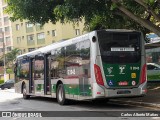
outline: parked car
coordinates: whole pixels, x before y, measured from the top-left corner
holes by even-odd
[[[159,65],[155,63],[147,63],[147,76],[148,80],[160,80],[160,65]]]
[[[14,87],[14,85],[15,81],[12,79],[7,80],[5,83],[0,84],[1,91],[2,90],[4,90],[6,88],[11,89],[9,88]]]

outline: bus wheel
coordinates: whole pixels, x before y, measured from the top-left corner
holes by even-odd
[[[23,92],[22,90],[23,96],[23,98],[26,99],[30,98],[30,95],[27,95],[26,85],[24,83],[23,88]]]
[[[65,97],[65,92],[63,84],[59,84],[57,90],[57,100],[60,105],[64,105],[67,104],[67,101]]]

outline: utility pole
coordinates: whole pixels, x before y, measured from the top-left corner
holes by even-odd
[[[4,81],[6,81],[6,69],[5,60],[6,62],[5,57],[5,42],[4,35],[4,31],[2,29],[2,35],[3,47],[3,57],[4,69]]]

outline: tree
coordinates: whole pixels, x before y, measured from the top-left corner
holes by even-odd
[[[15,59],[16,61],[16,56],[19,54],[20,50],[16,48],[14,49],[10,52],[9,51],[6,55],[5,53],[5,61],[7,67],[12,68],[13,68],[14,64]],[[2,56],[1,60],[3,60],[4,58],[4,56]]]
[[[84,19],[86,23],[86,27],[90,29],[90,30],[94,29],[111,28],[128,28],[142,30],[143,32],[147,32],[151,31],[155,33],[160,36],[160,28],[158,24],[160,23],[160,0],[5,0],[7,1],[9,6],[6,11],[9,12],[7,13],[14,15],[10,18],[13,20],[21,19],[27,19],[34,23],[38,22],[43,24],[49,21],[53,22],[54,23],[60,20],[62,21],[60,22],[69,21],[78,21]]]
[[[21,20],[25,19],[29,20],[33,23],[39,23],[43,24],[48,22],[49,20],[53,22],[54,24],[57,21],[56,16],[53,12],[54,8],[56,8],[57,5],[61,5],[63,2],[63,0],[6,0],[6,1],[8,4],[8,8],[6,10],[7,13],[12,15],[13,16],[9,18],[14,21],[19,19]]]

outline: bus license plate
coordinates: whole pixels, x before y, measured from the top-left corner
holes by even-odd
[[[129,90],[121,90],[117,91],[117,94],[130,94],[132,92]]]

